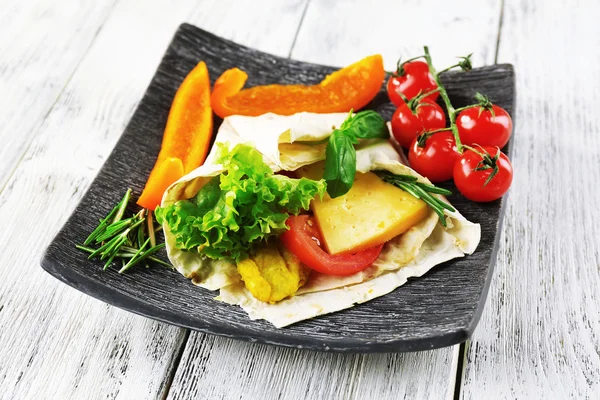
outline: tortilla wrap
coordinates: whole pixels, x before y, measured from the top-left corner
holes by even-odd
[[[480,225],[468,221],[459,212],[447,212],[447,227],[442,226],[437,215],[430,209],[427,217],[404,233],[387,242],[375,263],[363,271],[344,277],[326,275],[313,271],[306,285],[300,288],[296,295],[275,304],[264,303],[254,298],[246,288],[233,262],[209,259],[197,253],[176,249],[174,238],[167,225],[163,225],[168,256],[175,268],[195,284],[210,290],[220,289],[220,294],[216,299],[227,303],[240,305],[252,319],[266,319],[278,328],[306,319],[347,308],[386,294],[405,283],[409,277],[420,277],[435,266],[451,259],[470,254],[476,249],[480,239]],[[326,143],[310,144],[310,142],[321,142],[329,136],[333,128],[339,127],[346,117],[347,113],[327,114],[300,113],[290,116],[267,114],[257,117],[232,116],[225,118],[214,141],[226,143],[231,147],[239,143],[249,143],[262,154],[265,162],[276,172],[282,170],[291,171],[324,159]],[[357,144],[357,171],[387,170],[395,174],[413,175],[426,184],[430,182],[402,163],[399,155],[387,140],[373,140]],[[213,177],[223,172],[222,166],[216,163],[216,155],[214,150],[208,156],[205,164],[179,180],[168,188],[162,199],[163,208],[179,200],[192,198]],[[446,202],[443,196],[435,195]]]

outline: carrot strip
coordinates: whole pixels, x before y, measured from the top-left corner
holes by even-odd
[[[203,164],[207,155],[212,133],[212,109],[210,103],[210,83],[208,71],[205,62],[200,62],[185,78],[175,95],[169,114],[159,155],[142,194],[138,200],[137,204],[145,208],[153,210],[159,205],[164,192],[169,185],[181,177]]]
[[[243,88],[248,76],[245,72],[237,68],[231,68],[233,69],[226,70],[215,82],[211,96],[211,105],[215,113],[220,116],[225,116],[230,112],[225,104],[226,99],[236,94]]]
[[[137,204],[147,209],[154,210],[160,203],[162,199],[162,196],[168,187],[184,175],[184,167],[182,161],[176,157],[168,157],[155,165],[150,175],[146,185],[141,195],[138,200]]]
[[[282,115],[289,115],[304,111],[317,113],[346,112],[352,109],[357,110],[368,104],[380,90],[385,74],[381,55],[372,55],[327,76],[320,84],[310,86],[300,85],[272,85],[258,86],[241,90],[247,78],[246,73],[236,68],[225,71],[216,82],[211,98],[212,107],[217,115],[223,118],[230,115],[242,115],[255,116],[270,112]]]

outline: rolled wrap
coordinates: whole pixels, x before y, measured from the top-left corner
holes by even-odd
[[[436,265],[473,252],[480,241],[480,226],[467,220],[459,212],[447,212],[447,228],[441,225],[437,216],[431,209],[426,218],[403,234],[387,242],[375,263],[364,271],[345,277],[326,275],[313,271],[306,285],[293,296],[275,304],[264,303],[254,298],[245,287],[234,263],[223,260],[213,260],[196,253],[175,248],[175,238],[170,234],[168,225],[163,225],[169,259],[178,271],[197,285],[210,290],[221,290],[217,300],[239,305],[248,313],[251,319],[266,319],[278,328],[306,319],[347,308],[386,294],[405,283],[409,277],[421,276]],[[323,142],[347,117],[347,113],[325,114],[301,113],[290,116],[267,114],[257,117],[232,116],[225,118],[214,141],[228,143],[231,148],[239,143],[250,144],[262,154],[265,162],[276,172],[282,170],[292,171],[324,159],[326,143],[310,144],[310,142]],[[357,171],[387,170],[395,174],[413,175],[426,184],[430,182],[402,163],[398,154],[387,140],[362,141],[357,147]],[[204,165],[182,178],[168,188],[162,199],[163,207],[182,199],[192,198],[213,177],[223,172],[223,167],[216,162],[216,153],[212,150]],[[443,196],[435,195],[446,201]]]

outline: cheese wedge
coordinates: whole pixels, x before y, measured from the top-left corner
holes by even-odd
[[[405,232],[427,216],[428,212],[427,204],[404,191],[382,180],[372,172],[362,173],[357,172],[353,186],[348,193],[332,200],[326,193],[322,200],[316,199],[311,203],[311,207],[321,231],[325,245],[330,254],[335,254],[360,251],[383,243]],[[324,166],[323,162],[303,167],[296,171],[299,176],[314,179],[322,178]]]

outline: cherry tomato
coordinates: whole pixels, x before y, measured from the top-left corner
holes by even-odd
[[[344,254],[332,255],[323,250],[320,246],[322,239],[321,234],[317,227],[315,220],[307,215],[301,215],[297,216],[290,216],[286,222],[290,229],[282,234],[281,240],[286,247],[303,263],[307,266],[319,272],[330,275],[343,276],[350,275],[365,269],[373,263],[377,258],[382,250],[383,244],[351,254]]]
[[[409,148],[412,142],[417,136],[425,131],[440,129],[446,127],[446,117],[441,107],[436,103],[425,99],[416,107],[416,115],[412,112],[408,105],[404,104],[397,108],[392,117],[391,122],[393,135],[401,146],[405,148]]]
[[[468,199],[479,202],[487,202],[495,200],[503,196],[508,190],[512,182],[513,176],[513,171],[511,163],[507,156],[496,147],[486,146],[484,147],[475,148],[476,151],[470,150],[466,150],[455,164],[453,174],[455,184],[459,191]],[[491,179],[489,178],[496,169],[495,175]],[[482,167],[488,167],[483,170]]]
[[[425,93],[437,88],[437,85],[432,74],[429,71],[427,63],[420,61],[412,61],[403,65],[403,70],[401,75],[394,75],[390,77],[387,83],[387,88],[388,96],[393,103],[397,106],[401,106],[404,102],[399,92],[410,100],[415,97],[420,93]],[[437,92],[426,97],[434,102],[440,94]]]
[[[456,151],[456,145],[453,133],[446,131],[435,133],[426,139],[424,147],[419,146],[419,138],[416,138],[412,143],[408,153],[408,157],[410,165],[413,169],[433,182],[440,182],[448,180],[452,178],[454,165],[461,155]]]
[[[487,110],[481,107],[475,107],[464,110],[459,113],[456,122],[461,140],[464,144],[469,145],[494,146],[502,148],[506,145],[510,138],[513,126],[511,117],[504,109],[496,105],[492,105],[492,110]]]

